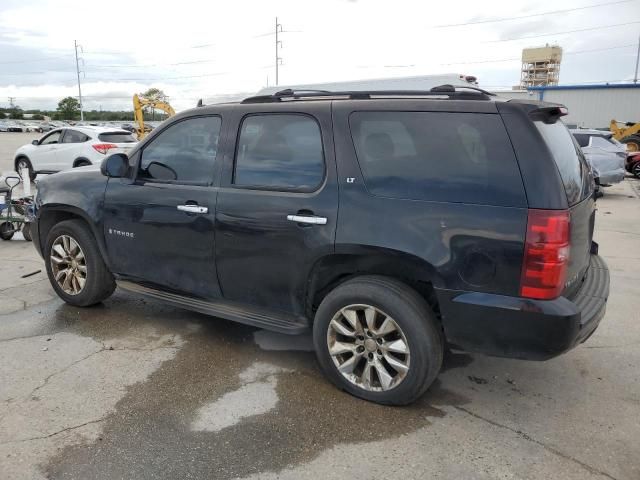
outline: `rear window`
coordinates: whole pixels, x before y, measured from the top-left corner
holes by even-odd
[[[117,143],[134,143],[137,141],[134,136],[130,133],[126,132],[108,132],[106,133],[102,133],[98,135],[99,140],[104,142]]]
[[[591,180],[586,162],[577,142],[573,139],[571,134],[561,120],[551,124],[536,120],[535,125],[543,137],[553,156],[563,182],[569,205],[575,205],[591,194]]]
[[[375,195],[403,199],[440,201],[507,206],[527,206],[522,182],[514,153],[500,116],[493,114],[427,112],[356,112],[350,115],[350,125],[358,160],[369,192]]]

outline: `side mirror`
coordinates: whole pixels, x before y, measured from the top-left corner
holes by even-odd
[[[31,142],[32,144],[33,145],[39,145],[39,140],[35,139]]]
[[[116,153],[107,157],[102,161],[100,170],[103,175],[112,178],[121,178],[127,175],[129,164],[129,159],[127,155],[123,153]]]

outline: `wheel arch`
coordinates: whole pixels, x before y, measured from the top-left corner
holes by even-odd
[[[312,321],[318,306],[324,297],[332,290],[346,281],[359,276],[368,275],[380,275],[398,280],[417,291],[427,302],[439,317],[439,312],[434,287],[444,286],[444,282],[434,267],[423,259],[415,256],[394,250],[376,247],[358,248],[349,252],[329,254],[316,261],[309,274],[305,294],[305,314]]]
[[[78,157],[73,161],[72,168],[76,168],[80,162],[86,162],[90,165],[93,165],[93,162],[89,159],[86,157]]]
[[[54,206],[43,206],[38,213],[38,224],[37,237],[33,240],[38,242],[41,252],[44,254],[45,241],[50,230],[57,224],[63,221],[77,219],[82,221],[95,239],[104,262],[109,269],[109,260],[104,239],[95,225],[84,211],[76,207],[65,205],[58,205]]]
[[[31,165],[33,169],[33,164],[30,159],[27,155],[23,153],[20,153],[16,155],[14,159],[14,168],[17,172],[17,164],[20,159],[26,159]]]

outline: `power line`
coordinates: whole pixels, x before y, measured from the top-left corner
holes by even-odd
[[[481,20],[463,23],[438,25],[431,28],[446,28],[464,26],[500,22],[516,20],[522,19],[570,12],[618,4],[627,3],[637,0],[618,0],[615,1],[568,9],[559,10],[544,12],[533,14],[495,19]]]
[[[54,56],[39,58],[41,59],[30,60],[12,61],[4,62],[0,62],[0,64],[17,64],[32,63],[37,62],[48,61],[54,59],[62,58],[67,57],[71,57],[74,55],[70,54],[66,54],[64,55]]]
[[[547,36],[558,35],[581,32],[588,31],[599,30],[617,27],[639,24],[640,21],[632,21],[634,22],[629,22],[617,24],[586,28],[567,31],[555,32],[526,36],[505,39],[486,41],[481,43],[496,43],[519,40],[525,39],[538,38]]]

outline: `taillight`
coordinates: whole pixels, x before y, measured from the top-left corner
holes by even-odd
[[[553,299],[558,297],[563,290],[566,279],[569,259],[569,212],[565,210],[537,210],[529,209],[528,214],[527,229],[521,278],[520,295],[523,297],[539,299]]]
[[[113,148],[117,148],[117,145],[112,143],[100,143],[98,144],[94,144],[92,145],[95,150],[102,154],[107,154],[108,150]]]

